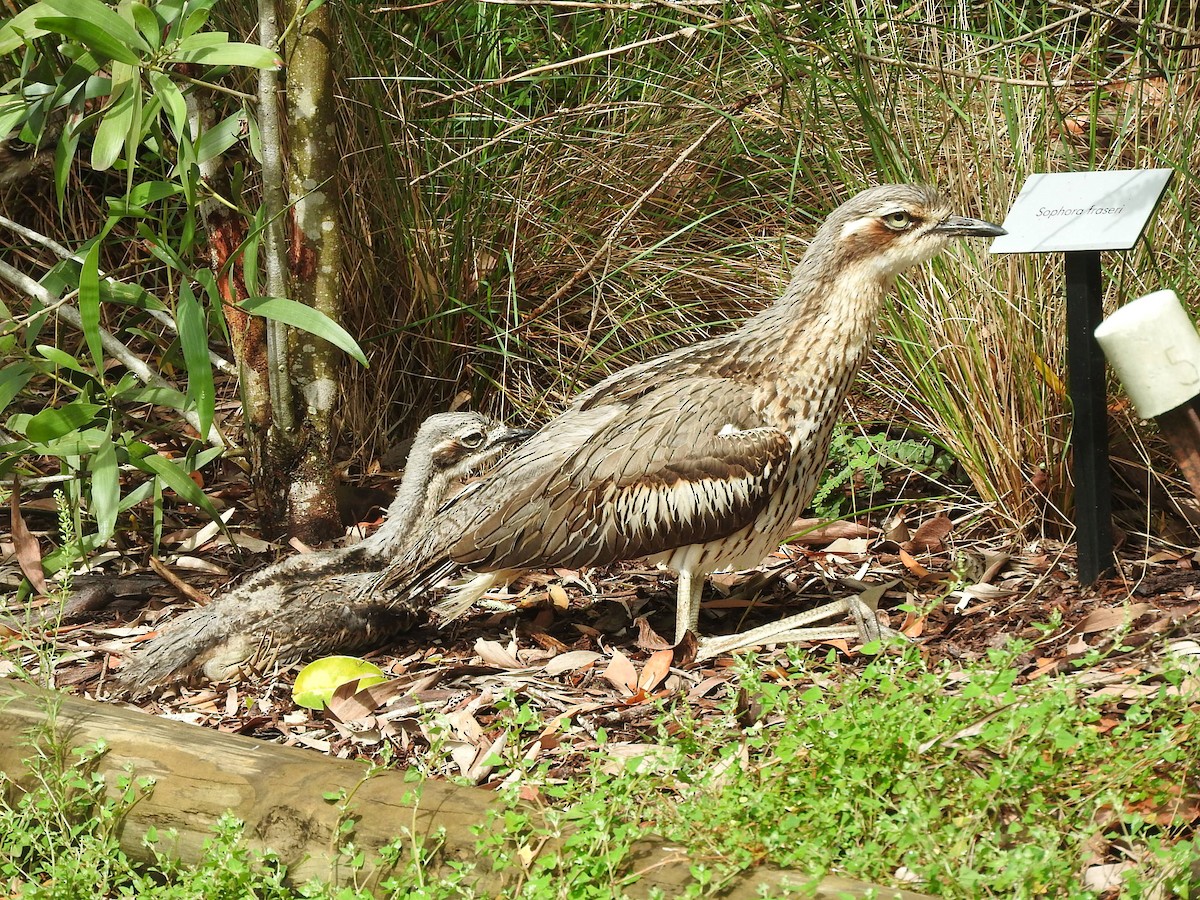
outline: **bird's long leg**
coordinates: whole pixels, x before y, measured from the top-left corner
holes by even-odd
[[[700,640],[697,655],[698,660],[707,659],[725,653],[767,643],[783,643],[805,641],[860,638],[864,643],[897,633],[880,626],[873,609],[863,601],[859,595],[854,595],[760,627],[731,635]],[[840,615],[849,614],[854,620],[854,624],[813,627],[806,626]]]
[[[678,574],[675,640],[677,644],[684,639],[685,632],[689,630],[697,636],[701,597],[704,583],[704,574],[695,572],[687,568],[682,568]]]

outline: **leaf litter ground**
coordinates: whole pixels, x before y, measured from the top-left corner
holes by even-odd
[[[692,721],[725,715],[732,698],[739,698],[737,666],[730,654],[696,663],[692,646],[671,647],[675,578],[643,564],[625,564],[601,570],[536,572],[484,600],[472,615],[443,629],[427,624],[368,657],[388,673],[389,681],[363,690],[341,689],[324,712],[298,707],[290,696],[298,664],[233,685],[177,689],[141,704],[150,713],[346,758],[378,758],[387,746],[393,765],[418,764],[421,769],[496,788],[514,774],[494,763],[501,757],[548,765],[548,777],[568,777],[590,764],[602,740],[614,772],[629,758],[664,752],[647,738],[683,703]],[[1043,539],[1021,543],[1002,537],[959,536],[955,522],[942,512],[913,516],[910,506],[881,528],[853,522],[797,523],[802,535],[753,572],[717,575],[706,590],[700,627],[709,635],[742,631],[865,589],[885,624],[909,636],[929,663],[966,664],[1015,638],[1033,647],[1016,660],[1022,682],[1073,672],[1083,693],[1103,695],[1115,714],[1145,696],[1146,679],[1165,647],[1200,656],[1200,555],[1173,550],[1122,555],[1116,574],[1087,589],[1077,585],[1072,547]],[[112,700],[110,676],[128,654],[185,610],[278,556],[278,549],[233,525],[236,550],[218,529],[183,507],[174,510],[179,527],[163,539],[166,561],[138,567],[133,560],[151,558],[145,544],[100,557],[92,572],[78,575],[65,612],[48,603],[4,611],[9,650],[0,667],[21,667],[56,685],[99,700]],[[870,659],[853,642],[829,641],[789,648],[768,645],[754,651],[763,677],[803,691],[813,679],[846,678]],[[1176,807],[1154,812],[1190,832],[1200,816],[1200,792],[1184,784]],[[20,576],[12,543],[0,544],[0,579],[15,586]],[[53,520],[52,500],[31,500],[22,509],[34,523]],[[26,636],[52,641],[56,652],[48,664]],[[221,497],[231,510],[244,503],[244,490],[234,486]],[[812,660],[802,676],[791,662],[796,651]]]

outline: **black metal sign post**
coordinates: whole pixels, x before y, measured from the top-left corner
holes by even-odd
[[[1100,251],[1130,249],[1136,244],[1174,173],[1169,169],[1034,174],[1027,179],[1003,224],[1008,234],[993,241],[991,253],[1065,253],[1065,266],[1069,391],[1073,412],[1071,444],[1079,582],[1091,586],[1113,563],[1112,506],[1108,443],[1105,357],[1093,334],[1103,318]]]
[[[1075,488],[1076,536],[1078,551],[1078,576],[1081,584],[1091,585],[1113,565],[1113,539],[1111,515],[1111,479],[1109,467],[1105,357],[1093,334],[1103,318],[1100,251],[1065,252],[1066,309],[1068,354],[1068,384],[1073,414],[1071,443],[1072,473]]]

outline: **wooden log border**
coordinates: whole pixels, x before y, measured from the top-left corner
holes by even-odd
[[[375,888],[389,873],[377,850],[404,835],[408,846],[440,847],[430,865],[443,872],[452,861],[476,863],[475,890],[493,897],[516,881],[520,873],[495,870],[476,854],[477,829],[491,810],[504,808],[496,795],[482,789],[406,779],[404,772],[378,771],[367,779],[367,765],[157,717],[137,708],[90,701],[0,677],[0,771],[19,784],[29,774],[24,762],[34,754],[29,741],[52,727],[55,739],[74,747],[89,747],[101,740],[108,746],[96,769],[110,781],[126,773],[155,779],[153,791],[134,805],[124,819],[119,843],[129,858],[150,863],[155,852],[194,863],[219,816],[231,812],[244,822],[248,845],[273,852],[288,866],[288,881],[298,885],[311,878]],[[763,865],[739,874],[720,896],[735,900],[760,896],[759,888],[817,898],[876,897],[885,900],[932,900],[925,895],[834,877],[825,878],[812,894],[800,890],[807,880],[795,873]],[[639,873],[636,882],[623,888],[628,897],[646,897],[656,888],[673,897],[694,881],[686,851],[652,835],[634,846],[628,871]],[[354,872],[339,864],[336,839],[345,814],[343,804],[325,799],[330,792],[351,797],[348,808],[356,823],[351,839],[367,858],[365,870]],[[162,837],[171,828],[178,834],[169,847],[160,842],[153,852],[142,841],[151,827]],[[554,840],[538,846],[539,852],[551,852],[558,844]]]

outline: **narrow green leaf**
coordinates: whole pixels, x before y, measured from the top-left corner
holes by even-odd
[[[145,247],[157,258],[171,268],[183,272],[188,271],[189,267],[173,248],[156,233],[143,223],[139,223],[137,230],[138,234],[142,239]]]
[[[221,155],[237,141],[241,133],[243,121],[241,113],[235,113],[203,132],[195,147],[196,162],[200,165]]]
[[[30,440],[37,443],[47,443],[71,433],[93,420],[101,408],[100,405],[76,401],[60,407],[43,410],[30,418],[25,428],[25,436]]]
[[[184,37],[178,44],[178,50],[188,52],[199,49],[229,44],[229,33],[222,31],[205,31]]]
[[[76,40],[93,51],[109,59],[136,66],[140,61],[138,56],[126,45],[99,26],[91,22],[75,18],[50,16],[39,18],[37,22],[38,27]]]
[[[102,545],[110,539],[114,533],[120,497],[120,483],[115,448],[109,431],[105,440],[89,459],[90,483],[90,510],[96,522],[98,534],[98,543]]]
[[[208,354],[209,350],[207,320],[202,306],[196,299],[188,282],[183,282],[180,288],[180,295],[176,307],[176,318],[178,333],[187,371],[187,396],[195,405],[199,419],[199,430],[202,435],[207,434],[211,426],[215,407],[215,392],[212,369]]]
[[[7,365],[0,370],[0,413],[4,410],[12,400],[24,388],[37,369],[24,361]]]
[[[136,184],[122,197],[106,197],[109,206],[110,214],[119,217],[136,217],[148,215],[147,207],[163,199],[182,192],[182,187],[177,184],[169,182],[153,181]]]
[[[25,119],[29,110],[28,104],[21,97],[3,96],[0,100],[0,139],[6,139]]]
[[[131,462],[138,468],[156,476],[168,487],[184,500],[200,508],[215,521],[220,521],[220,514],[199,487],[180,466],[158,453],[150,453],[144,456],[138,457],[131,454]]]
[[[157,483],[157,479],[152,479],[145,482],[126,494],[120,500],[118,504],[118,514],[132,508],[150,497]]]
[[[185,0],[157,0],[154,10],[156,14],[163,22],[168,27],[174,26],[178,21],[183,9],[186,5]]]
[[[134,2],[127,7],[138,30],[150,48],[157,49],[161,44],[161,36],[164,23],[160,20],[153,10],[141,2]]]
[[[127,165],[126,170],[126,186],[125,190],[127,195],[134,190],[134,176],[137,160],[138,149],[145,135],[142,125],[143,93],[141,82],[135,79],[132,87],[128,93],[131,99],[131,109],[127,123],[127,131],[125,147]],[[109,227],[116,223],[110,220]]]
[[[50,11],[44,3],[39,2],[28,7],[6,21],[0,28],[0,56],[5,56],[20,48],[27,41],[45,35],[46,31],[35,24],[37,19],[47,15]]]
[[[261,164],[264,158],[262,144],[261,130],[257,118],[248,108],[246,111],[246,117],[248,133],[248,140],[251,153],[255,161]]]
[[[322,338],[345,352],[365,366],[369,365],[364,354],[353,337],[338,324],[318,310],[290,299],[258,296],[245,299],[238,304],[244,310],[295,327]]]
[[[259,45],[239,42],[230,42],[219,45],[202,46],[187,50],[181,49],[171,56],[173,62],[217,66],[244,66],[262,69],[282,67],[282,61],[277,52]]]
[[[42,4],[55,10],[65,16],[88,23],[103,31],[113,40],[126,47],[146,53],[151,49],[134,27],[110,7],[99,0],[42,0]]]
[[[133,120],[135,88],[131,85],[122,90],[111,107],[104,113],[95,135],[91,159],[93,168],[107,171],[120,156],[128,137],[130,126]]]
[[[167,387],[137,387],[128,391],[124,391],[113,395],[113,401],[131,404],[151,404],[161,406],[183,412],[188,406],[188,398],[178,390]]]
[[[45,358],[56,365],[86,375],[92,375],[76,358],[58,348],[43,344],[36,347],[36,351]]]
[[[194,460],[194,465],[197,470],[201,469],[209,463],[222,456],[227,448],[218,446],[216,447],[211,447],[196,454]]]
[[[101,282],[100,286],[102,302],[111,302],[142,309],[157,310],[161,311],[166,309],[165,305],[139,285],[106,280]]]
[[[80,135],[78,130],[68,123],[57,145],[53,167],[56,199],[61,215],[65,201],[66,186],[71,172]]]
[[[202,6],[198,8],[190,8],[179,31],[180,35],[185,38],[189,37],[197,33],[206,26],[209,18],[210,12],[207,6]],[[189,3],[189,7],[195,6]]]
[[[161,101],[173,134],[178,139],[181,135],[185,134],[188,127],[186,102],[178,86],[167,76],[160,72],[150,72],[148,75],[152,88]]]
[[[103,349],[100,331],[100,294],[98,264],[99,242],[95,242],[85,256],[80,274],[78,304],[85,338],[96,369],[97,377],[103,380]]]
[[[159,555],[163,531],[164,510],[162,493],[163,483],[162,478],[154,477],[151,482],[154,488],[152,498],[152,542],[154,555]]]
[[[196,196],[198,177],[198,166],[196,160],[195,148],[187,129],[183,133],[175,135],[178,142],[175,170],[179,175],[184,191],[184,198],[188,207],[195,207],[197,203]]]
[[[259,288],[258,265],[259,248],[261,241],[266,211],[265,205],[259,205],[254,214],[251,227],[242,247],[243,267],[243,279],[247,292],[253,295]]]
[[[150,181],[137,184],[128,195],[129,202],[134,205],[141,206],[146,206],[181,192],[181,188],[173,182],[157,181]]]

